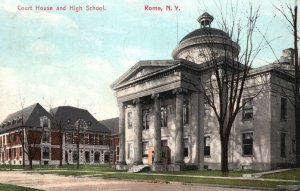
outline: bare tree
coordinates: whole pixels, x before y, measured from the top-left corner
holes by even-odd
[[[49,113],[50,113],[52,118],[51,121],[51,137],[54,136],[58,139],[59,143],[59,161],[59,166],[62,166],[63,154],[63,136],[65,132],[65,126],[64,128],[63,118],[60,118],[56,116],[52,106],[53,105],[49,104],[49,109],[50,107]]]
[[[24,134],[23,130],[24,126],[24,112],[25,98],[21,98],[23,97],[20,95],[19,96],[20,102],[17,101],[16,104],[17,108],[20,109],[21,113],[20,120],[21,118],[21,125],[20,127],[21,129],[18,134],[19,138],[21,142],[22,148],[22,165],[24,168],[26,164],[25,163],[25,147]]]
[[[223,15],[220,7],[221,18],[219,24],[223,30],[227,33],[228,37],[223,38],[223,43],[217,46],[214,42],[215,38],[208,28],[207,31],[207,47],[199,50],[199,56],[207,62],[209,74],[206,79],[201,78],[200,89],[204,96],[208,104],[212,109],[218,121],[218,128],[221,145],[221,170],[224,172],[228,172],[228,150],[230,136],[232,127],[237,115],[241,109],[259,95],[263,89],[263,83],[260,81],[261,86],[255,90],[248,99],[243,99],[244,94],[250,83],[249,76],[255,75],[250,72],[255,59],[259,53],[266,44],[264,38],[258,39],[258,44],[254,43],[254,33],[255,35],[257,21],[259,17],[259,8],[255,9],[250,4],[246,18],[246,23],[242,23],[237,14],[238,9],[231,5],[230,11],[231,15]],[[239,44],[241,43],[245,44],[240,53],[238,55]],[[227,39],[229,38],[235,40],[233,41]]]
[[[23,159],[23,163],[25,163],[25,154],[27,155],[29,162],[30,169],[34,168],[33,167],[33,163],[32,165],[33,160],[36,156],[36,155],[40,153],[37,148],[41,147],[38,145],[42,142],[41,141],[43,134],[44,129],[42,126],[40,131],[36,129],[28,129],[33,127],[22,125],[19,132],[18,131],[18,135],[22,145]]]
[[[293,34],[294,54],[294,64],[295,68],[294,73],[294,77],[295,79],[293,85],[294,85],[293,92],[294,96],[293,94],[294,99],[292,101],[290,100],[294,107],[295,122],[296,146],[296,155],[297,165],[300,166],[300,113],[300,77],[298,49],[298,42],[299,38],[297,26],[298,9],[298,5],[297,0],[295,0],[295,4],[293,8],[289,3],[284,6],[279,7],[275,6],[276,9],[283,15],[285,19],[288,23],[291,28],[292,36]],[[288,11],[286,11],[285,7],[288,9]]]
[[[76,132],[77,138],[74,140],[76,140],[77,156],[77,169],[79,169],[80,161],[79,162],[80,158],[79,156],[80,148],[80,144],[84,144],[85,142],[85,132],[87,128],[87,125],[85,121],[81,119],[79,119],[75,122]]]

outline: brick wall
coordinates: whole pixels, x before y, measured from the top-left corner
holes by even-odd
[[[51,160],[60,160],[60,149],[58,148],[51,148]]]
[[[28,149],[32,152],[29,152],[32,154],[33,158],[33,160],[41,160],[41,148],[39,147],[31,147]]]
[[[60,141],[62,134],[61,136],[59,132],[51,132],[51,144],[54,145],[60,145]]]
[[[30,144],[40,144],[41,140],[41,133],[40,131],[28,130],[27,137],[29,145]]]

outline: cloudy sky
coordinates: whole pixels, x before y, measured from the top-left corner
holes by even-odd
[[[96,118],[100,120],[118,116],[118,109],[114,94],[109,85],[119,76],[140,60],[159,59],[170,59],[172,50],[177,46],[177,35],[180,39],[190,32],[200,27],[196,20],[205,10],[210,13],[216,18],[213,27],[218,27],[217,21],[221,11],[220,7],[226,7],[223,0],[214,0],[207,2],[203,0],[2,0],[0,8],[0,77],[0,121],[4,120],[7,115],[20,109],[21,102],[25,102],[25,107],[38,102],[47,109],[61,105],[69,105],[88,109]],[[292,46],[292,39],[284,19],[273,7],[272,3],[278,6],[282,4],[282,0],[252,0],[253,5],[260,6],[260,14],[258,26],[262,32],[267,32],[267,37],[270,41],[276,55],[280,57],[281,50]],[[258,57],[255,63],[256,66],[265,65],[277,59],[267,46]],[[160,12],[144,10],[145,5],[154,6],[178,5],[181,11]],[[244,19],[247,12],[248,0],[240,0],[234,5],[239,7],[240,20]],[[34,6],[52,6],[55,10],[56,6],[66,6],[66,11],[36,11]],[[104,6],[106,11],[85,11],[86,5],[91,6]],[[78,12],[68,10],[71,5],[82,6],[83,10]],[[32,11],[18,10],[18,7],[32,7]],[[224,11],[225,15],[230,13]]]

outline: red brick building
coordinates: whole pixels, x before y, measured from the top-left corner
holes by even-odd
[[[77,156],[79,152],[79,162],[87,164],[104,163],[113,163],[115,159],[111,143],[110,131],[102,124],[101,124],[86,110],[69,106],[64,106],[55,108],[48,112],[38,103],[11,114],[1,123],[0,134],[0,164],[22,164],[24,160],[27,165],[32,161],[32,164],[59,164],[61,157],[63,164],[68,164],[77,163]],[[79,150],[77,148],[77,140],[79,140]]]
[[[119,117],[115,117],[117,118],[113,118],[100,121],[99,122],[109,129],[111,133],[111,147],[114,152],[113,162],[116,164],[119,159]]]

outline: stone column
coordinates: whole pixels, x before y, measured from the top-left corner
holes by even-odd
[[[161,140],[161,136],[160,117],[160,107],[159,94],[154,94],[150,97],[155,100],[154,101],[153,114],[153,133],[152,140],[154,152],[154,159],[153,164],[160,164],[162,163],[162,159]]]
[[[123,103],[120,103],[119,106],[119,159],[118,164],[122,165],[126,165],[125,144],[125,108]]]
[[[142,116],[142,106],[141,101],[140,99],[136,99],[132,102],[134,102],[136,106],[135,109],[134,122],[135,120],[134,129],[134,155],[133,164],[135,165],[139,165],[143,164],[142,159]]]
[[[182,87],[177,89],[172,92],[176,94],[176,120],[175,127],[176,125],[175,138],[175,164],[182,164],[183,162],[183,103],[184,99],[183,95],[183,91]]]

